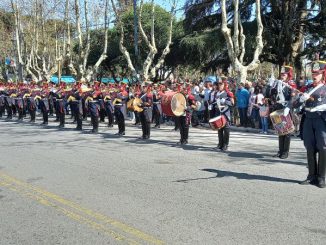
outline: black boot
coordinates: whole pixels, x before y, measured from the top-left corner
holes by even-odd
[[[224,144],[223,141],[223,129],[219,129],[221,130],[218,130],[218,144],[217,148],[221,150],[222,150]]]
[[[82,115],[78,114],[76,115],[77,125],[76,130],[82,130]]]
[[[279,157],[283,154],[284,148],[284,136],[278,136],[279,146],[279,150],[277,154],[272,157]]]
[[[30,111],[30,115],[31,117],[30,122],[35,122],[36,114],[36,112],[34,111]]]
[[[180,135],[180,141],[176,144],[183,144],[184,140],[184,129],[182,125],[179,129]]]
[[[326,163],[326,150],[323,150],[318,153],[318,184],[317,186],[321,188],[325,188],[326,186],[325,181]]]
[[[315,184],[317,184],[317,165],[316,152],[314,151],[307,151],[308,170],[308,174],[307,179],[299,183],[302,185]]]
[[[285,136],[284,137],[283,151],[282,154],[280,155],[280,159],[284,159],[288,158],[289,151],[290,147],[291,137],[290,135],[287,135]]]
[[[94,117],[92,121],[93,121],[93,126],[92,133],[98,133],[99,119],[98,117]]]
[[[229,128],[224,128],[223,139],[223,146],[222,150],[225,151],[229,150],[228,149],[229,144],[230,130]]]
[[[60,114],[59,119],[60,121],[59,128],[64,128],[65,126],[65,114]]]
[[[188,140],[189,130],[189,126],[186,126],[184,130],[184,137],[183,144],[188,144]]]
[[[146,139],[149,139],[150,137],[150,122],[146,122]]]

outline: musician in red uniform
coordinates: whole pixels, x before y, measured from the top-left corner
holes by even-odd
[[[143,109],[144,110],[139,113],[140,120],[142,127],[142,135],[141,139],[149,139],[150,137],[150,127],[152,116],[153,95],[153,94],[151,91],[151,86],[149,85],[144,87],[143,92],[140,98],[142,100],[142,104],[141,106]]]
[[[218,88],[215,95],[215,116],[224,116],[226,120],[226,122],[225,126],[219,129],[218,132],[218,144],[217,148],[222,151],[227,151],[229,146],[230,129],[231,123],[231,108],[234,104],[234,96],[232,92],[228,90],[227,80],[223,79],[216,84],[218,84]]]
[[[185,92],[184,90],[184,95],[186,99],[186,102],[184,114],[178,117],[176,117],[179,124],[180,136],[180,140],[177,144],[184,145],[188,144],[189,131],[189,127],[191,122],[192,112],[193,110],[196,106],[196,102],[195,98],[191,93],[190,88],[189,86]]]
[[[318,61],[312,63],[312,72],[313,82],[312,86],[308,87],[304,94],[300,97],[299,102],[304,103],[304,109],[306,116],[303,129],[303,138],[305,147],[307,151],[308,173],[307,179],[299,184],[314,184],[321,188],[325,188],[326,186],[325,182],[326,168],[326,84],[325,86],[326,78],[326,61]]]
[[[40,98],[39,102],[43,118],[43,125],[48,125],[48,121],[49,105],[49,98],[48,100],[49,94],[48,85],[46,82],[43,84],[43,88],[40,94]]]
[[[65,89],[66,85],[64,82],[60,82],[60,87],[58,91],[54,92],[53,93],[56,99],[56,112],[59,122],[60,122],[59,127],[60,128],[64,128],[65,126],[65,101],[64,101],[66,94]]]
[[[89,98],[88,106],[91,116],[91,122],[93,127],[92,132],[92,133],[96,133],[98,132],[99,122],[99,118],[100,106],[99,99],[103,98],[102,97],[102,93],[100,89],[100,82],[96,81],[95,82],[93,88],[93,93],[91,94],[91,98]]]
[[[156,85],[156,89],[153,92],[153,120],[155,123],[155,128],[160,128],[160,123],[162,112],[161,104],[161,100],[163,96],[162,86],[161,85],[158,89]]]
[[[120,91],[112,96],[114,108],[114,114],[118,125],[118,129],[119,131],[115,135],[121,136],[125,135],[125,118],[124,114],[125,108],[125,104],[129,96],[128,92],[126,91],[125,86],[121,86],[121,88],[116,88]]]
[[[284,116],[288,115],[290,112],[290,108],[292,107],[291,103],[292,95],[293,97],[293,92],[291,88],[295,89],[297,84],[292,80],[293,76],[293,68],[290,66],[283,66],[281,70],[281,80],[275,80],[271,86],[271,90],[269,96],[272,102],[272,107],[274,111],[284,109]],[[279,149],[277,154],[273,156],[279,158],[284,159],[288,158],[290,148],[291,134],[286,134],[284,135],[279,135],[278,140],[279,138]]]

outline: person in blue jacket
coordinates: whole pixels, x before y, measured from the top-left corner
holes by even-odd
[[[250,97],[249,91],[244,88],[244,84],[242,81],[239,85],[239,86],[236,93],[236,105],[238,109],[240,117],[240,125],[243,126],[247,126],[247,113],[249,101],[249,97]]]

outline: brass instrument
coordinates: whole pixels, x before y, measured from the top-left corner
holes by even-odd
[[[122,106],[122,100],[118,98],[115,98],[113,102],[113,105],[116,106]]]
[[[130,99],[127,103],[127,107],[128,111],[134,112],[134,105],[133,107],[134,98]]]
[[[67,102],[77,101],[76,100],[76,98],[74,96],[70,95],[67,100]]]
[[[111,96],[108,95],[104,97],[104,101],[111,101]]]
[[[134,111],[138,112],[142,112],[144,109],[141,107],[143,103],[141,99],[139,98],[134,98],[133,101],[133,105]]]
[[[34,100],[41,99],[39,100],[43,99],[38,95],[37,94],[34,98]]]

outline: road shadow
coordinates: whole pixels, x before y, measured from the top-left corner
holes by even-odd
[[[177,141],[171,141],[159,140],[149,139],[145,140],[137,138],[132,140],[128,140],[125,142],[140,145],[144,145],[157,144],[175,148],[179,148],[184,150],[195,151],[211,152],[215,152],[218,153],[215,147],[207,147],[200,145],[186,144],[188,145],[179,145]]]
[[[216,174],[216,176],[209,177],[203,178],[185,179],[173,181],[173,182],[186,183],[193,181],[204,180],[219,178],[232,177],[243,180],[255,180],[264,181],[274,182],[291,183],[299,184],[299,181],[290,179],[287,179],[275,177],[270,176],[258,175],[243,173],[234,172],[230,171],[226,171],[215,169],[199,169],[202,171],[208,172]]]

